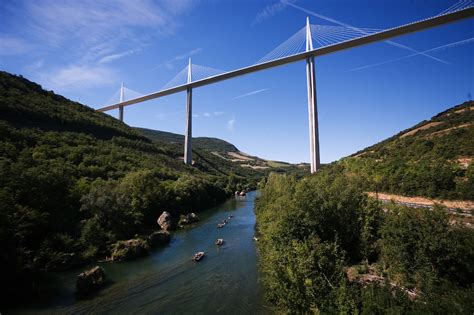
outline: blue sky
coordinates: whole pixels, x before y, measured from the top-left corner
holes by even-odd
[[[304,26],[307,15],[312,24],[336,25],[297,8],[303,9],[358,27],[384,29],[435,15],[455,4],[458,0],[351,0],[292,1],[296,6],[286,5],[279,0],[257,1],[170,0],[164,1],[57,1],[53,0],[23,1],[0,1],[0,69],[27,77],[48,89],[95,108],[103,106],[116,94],[122,81],[132,90],[145,94],[159,90],[186,66],[190,56],[194,64],[225,70],[231,70],[253,64]],[[397,43],[422,51],[469,39],[465,43],[431,51],[429,55],[441,61],[420,55],[379,65],[373,65],[414,54],[408,50],[385,43],[377,43],[317,58],[316,65],[322,163],[333,161],[386,138],[443,110],[467,100],[474,88],[474,23],[472,19],[393,39]],[[195,89],[193,97],[193,136],[212,136],[230,141],[243,151],[266,158],[294,162],[309,161],[309,152],[305,63],[300,62]],[[179,133],[184,133],[185,93],[175,95],[125,108],[125,122],[130,125]]]

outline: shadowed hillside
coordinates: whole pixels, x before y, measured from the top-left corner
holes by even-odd
[[[0,238],[2,274],[2,288],[8,288],[11,295],[25,296],[32,290],[38,271],[63,269],[109,256],[117,242],[137,237],[143,237],[157,229],[156,220],[165,209],[176,219],[180,215],[205,209],[223,201],[237,189],[255,188],[263,173],[222,159],[199,147],[193,151],[194,167],[184,165],[182,158],[182,146],[164,141],[152,141],[127,125],[107,115],[43,89],[39,85],[17,76],[0,71]]]

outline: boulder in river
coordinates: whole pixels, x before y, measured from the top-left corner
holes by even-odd
[[[157,221],[158,225],[164,230],[167,231],[171,229],[172,229],[173,226],[170,213],[166,211],[164,211],[160,216]]]
[[[184,225],[193,223],[198,221],[199,220],[198,216],[194,213],[188,213],[190,214],[180,216],[179,225]]]
[[[77,294],[82,295],[86,295],[98,290],[99,288],[103,286],[106,280],[105,270],[101,266],[96,266],[91,269],[83,272],[78,275],[76,282],[76,290]]]
[[[156,231],[154,232],[148,236],[148,242],[151,247],[162,246],[168,244],[170,240],[170,236],[169,232],[165,231]]]
[[[128,260],[147,255],[149,251],[149,245],[147,241],[142,239],[129,239],[131,240],[119,241],[113,245],[113,248],[111,258],[112,261]]]

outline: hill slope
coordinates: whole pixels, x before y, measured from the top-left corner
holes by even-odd
[[[356,153],[333,164],[344,168],[347,173],[363,177],[369,180],[369,189],[405,195],[417,195],[453,199],[467,199],[474,200],[474,166],[472,162],[474,157],[474,102],[470,101],[451,108],[396,135],[390,138]]]
[[[214,157],[218,157],[221,161],[231,162],[235,166],[240,166],[243,168],[252,169],[256,171],[260,171],[266,173],[273,171],[297,172],[301,173],[308,170],[308,165],[304,164],[294,165],[284,162],[267,160],[242,152],[232,144],[222,139],[207,137],[195,137],[193,140],[193,150],[195,149],[210,152]],[[158,141],[183,146],[184,142],[184,136],[179,134],[142,128],[135,128],[140,134],[154,141]]]
[[[379,198],[369,198],[367,191],[383,191],[397,194],[466,199],[474,200],[474,166],[472,162],[474,154],[474,102],[466,102],[353,155],[323,167],[320,172],[299,179],[292,176],[270,174],[256,203],[255,211],[257,219],[259,266],[268,301],[274,305],[277,313],[366,314],[464,314],[473,313],[474,280],[474,231],[471,221],[473,211],[448,211],[443,207],[435,205],[432,209],[416,207],[409,203],[418,198],[403,198],[402,203],[382,203]]]
[[[2,285],[14,294],[15,288],[24,286],[18,293],[24,293],[38,270],[65,268],[109,255],[116,242],[148,233],[157,228],[156,219],[165,209],[174,216],[206,208],[222,201],[237,189],[246,186],[253,187],[263,174],[251,169],[243,168],[199,148],[194,151],[195,167],[185,166],[182,160],[182,146],[161,141],[152,141],[123,123],[109,116],[45,90],[38,85],[23,78],[0,71],[0,246],[2,250],[0,257],[3,272]]]
[[[193,137],[193,147],[203,149],[210,151],[225,152],[238,152],[239,150],[232,144],[226,141],[217,138],[203,137]],[[155,130],[143,128],[134,128],[143,135],[153,140],[160,141],[175,143],[182,145],[184,144],[184,136],[179,134]]]

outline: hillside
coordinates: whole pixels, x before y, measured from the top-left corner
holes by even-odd
[[[117,242],[150,233],[157,228],[156,219],[165,210],[175,217],[182,214],[207,208],[221,202],[237,189],[254,187],[264,174],[249,168],[244,168],[222,159],[199,147],[193,150],[194,167],[184,165],[182,158],[182,146],[162,141],[152,141],[125,124],[107,115],[43,89],[39,85],[17,76],[0,71],[0,245],[2,249],[0,260],[4,274],[2,278],[2,289],[8,287],[11,294],[15,295],[15,288],[31,289],[38,271],[62,269],[103,258],[109,254]]]
[[[223,152],[238,152],[239,150],[233,145],[223,140],[217,138],[203,137],[193,137],[193,147],[203,149],[210,151]],[[180,144],[184,144],[184,136],[178,134],[167,132],[142,128],[135,128],[138,132],[147,137],[153,140],[162,141]]]
[[[320,172],[300,178],[270,173],[256,203],[259,265],[267,299],[276,309],[276,313],[305,314],[469,314],[474,312],[474,232],[472,221],[474,195],[474,102],[467,102],[449,109],[390,138],[322,168]],[[443,200],[444,206],[432,203],[441,199],[464,199],[464,202]],[[409,198],[405,196],[427,196],[431,198]],[[461,204],[468,206],[461,210]]]
[[[368,189],[410,196],[425,196],[435,198],[474,200],[474,166],[472,162],[474,157],[474,102],[470,101],[451,108],[433,117],[397,134],[390,138],[367,148],[339,161],[333,164],[344,169],[349,174],[365,178],[369,181]]]
[[[285,172],[304,172],[309,169],[307,164],[294,165],[284,162],[267,160],[242,152],[232,144],[222,139],[207,137],[195,137],[193,140],[193,150],[195,149],[209,152],[221,161],[231,162],[234,166],[238,165],[242,168],[251,169],[267,173],[270,171]],[[184,141],[184,136],[179,134],[142,128],[134,128],[138,133],[154,141],[165,142],[169,144],[183,145]]]

